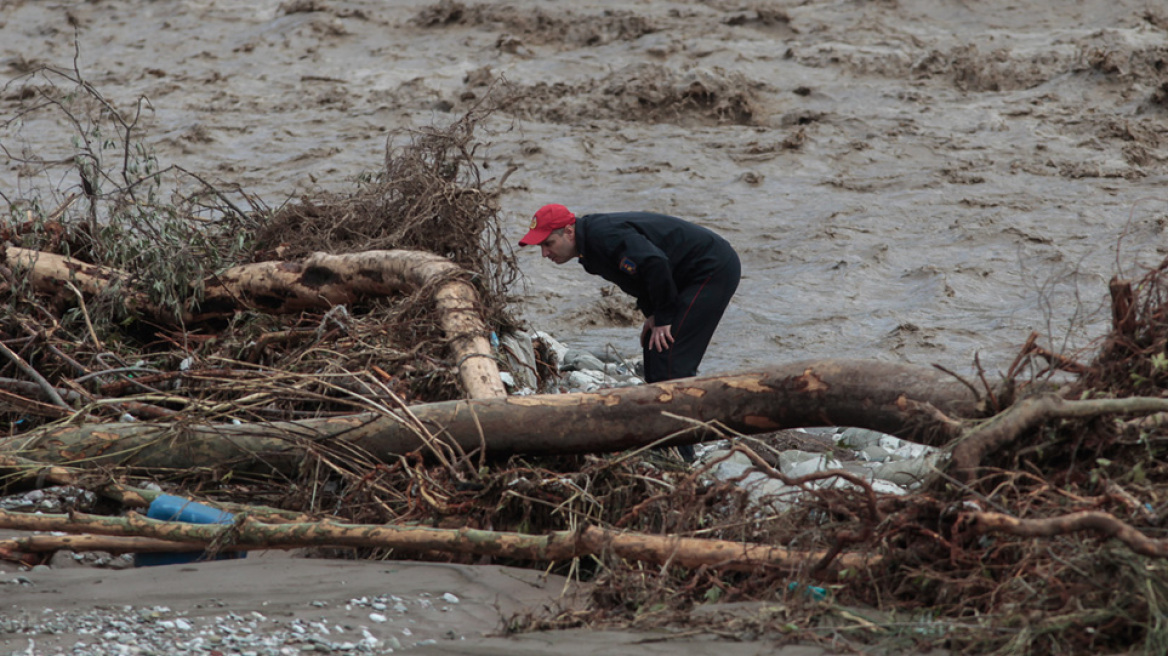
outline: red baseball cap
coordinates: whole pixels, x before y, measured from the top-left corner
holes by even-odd
[[[520,246],[541,244],[553,231],[575,223],[576,218],[574,214],[564,206],[559,204],[548,204],[537,210],[531,222],[529,231],[519,242]]]

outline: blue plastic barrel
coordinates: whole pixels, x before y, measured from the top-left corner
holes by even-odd
[[[149,518],[164,521],[176,521],[199,524],[230,524],[234,522],[234,514],[210,507],[184,498],[170,495],[160,495],[150,504],[147,514]],[[188,552],[140,553],[135,555],[135,565],[139,567],[194,562],[204,559],[205,552],[201,550]],[[247,554],[241,551],[221,553],[214,560],[241,558]]]

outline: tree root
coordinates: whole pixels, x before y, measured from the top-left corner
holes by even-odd
[[[1116,414],[1124,415],[1147,414],[1168,411],[1168,399],[1145,397],[1133,397],[1118,399],[1099,399],[1076,401],[1068,401],[1051,393],[1020,400],[1004,412],[992,418],[965,435],[952,447],[950,465],[953,476],[962,482],[969,483],[976,476],[976,470],[987,456],[1013,443],[1041,423],[1054,419],[1085,418]]]
[[[980,533],[1002,533],[1024,537],[1051,537],[1084,531],[1091,531],[1120,540],[1137,554],[1157,558],[1168,558],[1168,540],[1150,538],[1107,512],[1085,511],[1057,517],[1038,519],[1020,519],[999,513],[979,512],[966,515],[962,520],[973,523],[976,531]]]

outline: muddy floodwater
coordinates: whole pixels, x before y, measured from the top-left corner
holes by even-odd
[[[1032,330],[1055,351],[1089,350],[1108,325],[1107,284],[1112,275],[1136,275],[1168,254],[1168,5],[1150,0],[1000,0],[709,1],[437,2],[140,0],[64,3],[0,1],[0,72],[9,83],[0,94],[1,191],[10,199],[36,195],[47,206],[79,187],[66,166],[42,172],[25,158],[69,157],[71,130],[57,115],[29,110],[24,74],[44,65],[78,69],[89,83],[124,110],[143,97],[139,131],[163,164],[175,164],[223,185],[237,183],[272,205],[306,193],[353,190],[357,177],[382,165],[389,134],[402,128],[450,124],[503,80],[518,96],[483,125],[478,156],[488,186],[506,178],[500,201],[515,241],[540,205],[559,201],[578,212],[644,210],[676,214],[727,236],[742,256],[744,279],[701,369],[704,374],[816,357],[871,358],[940,365],[968,374],[976,356],[990,372],[1005,369]],[[635,355],[637,329],[614,318],[604,284],[573,263],[557,267],[527,248],[518,252],[526,283],[515,290],[526,320],[573,346]]]

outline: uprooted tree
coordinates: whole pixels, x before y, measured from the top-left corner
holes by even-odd
[[[434,312],[449,340],[451,357],[457,361],[461,380],[470,398],[505,396],[506,392],[491,352],[486,323],[480,315],[477,290],[465,279],[469,276],[446,258],[420,251],[394,250],[339,254],[317,253],[298,262],[272,261],[234,266],[216,275],[202,287],[202,300],[191,304],[177,316],[151,302],[146,293],[129,291],[122,298],[125,312],[149,314],[153,319],[183,324],[194,324],[231,316],[244,310],[255,309],[279,315],[314,310],[324,311],[369,299],[428,289],[434,300]],[[0,266],[29,281],[33,292],[59,300],[68,300],[68,291],[92,297],[126,285],[127,274],[52,253],[9,247],[0,258]],[[10,291],[7,284],[0,284],[0,293]]]
[[[542,394],[506,397],[496,369],[510,362],[486,338],[516,328],[505,298],[517,274],[497,217],[505,177],[484,182],[474,161],[475,135],[492,113],[485,104],[445,129],[419,130],[352,194],[323,194],[271,209],[243,191],[155,161],[146,148],[130,147],[141,128],[139,113],[121,113],[73,72],[45,69],[28,77],[29,111],[57,111],[81,143],[61,178],[81,181],[49,198],[1,190],[9,205],[0,282],[0,416],[10,428],[0,443],[0,480],[8,491],[52,485],[92,490],[104,501],[58,516],[2,513],[0,527],[73,532],[0,541],[0,556],[28,562],[55,549],[151,550],[346,547],[356,556],[466,559],[471,555],[591,576],[596,591],[589,613],[543,618],[532,626],[714,622],[687,613],[704,600],[772,599],[787,594],[792,578],[829,581],[838,600],[954,622],[934,645],[1054,654],[1084,647],[1155,645],[1168,634],[1156,610],[1168,603],[1168,549],[1158,535],[1168,497],[1164,455],[1168,380],[1168,262],[1136,280],[1116,280],[1112,287],[1113,328],[1090,363],[1041,347],[1032,335],[1003,379],[967,381],[940,369],[887,362],[826,360],[775,364],[741,372],[582,394],[554,394],[555,364],[536,343]],[[881,495],[868,481],[839,469],[791,479],[777,466],[788,427],[862,426],[942,448],[950,457],[907,496]],[[228,528],[146,521],[136,514],[157,494],[147,483],[232,510],[241,520]],[[794,597],[786,615],[760,617],[750,631],[815,640],[820,614]],[[726,439],[723,455],[691,470],[649,447]],[[755,495],[741,484],[753,472],[801,490],[797,498]],[[749,471],[728,480],[709,473],[732,456],[747,459]],[[897,630],[858,621],[848,630],[872,641]],[[29,169],[54,171],[62,157],[21,161]],[[918,643],[929,637],[902,620]]]

